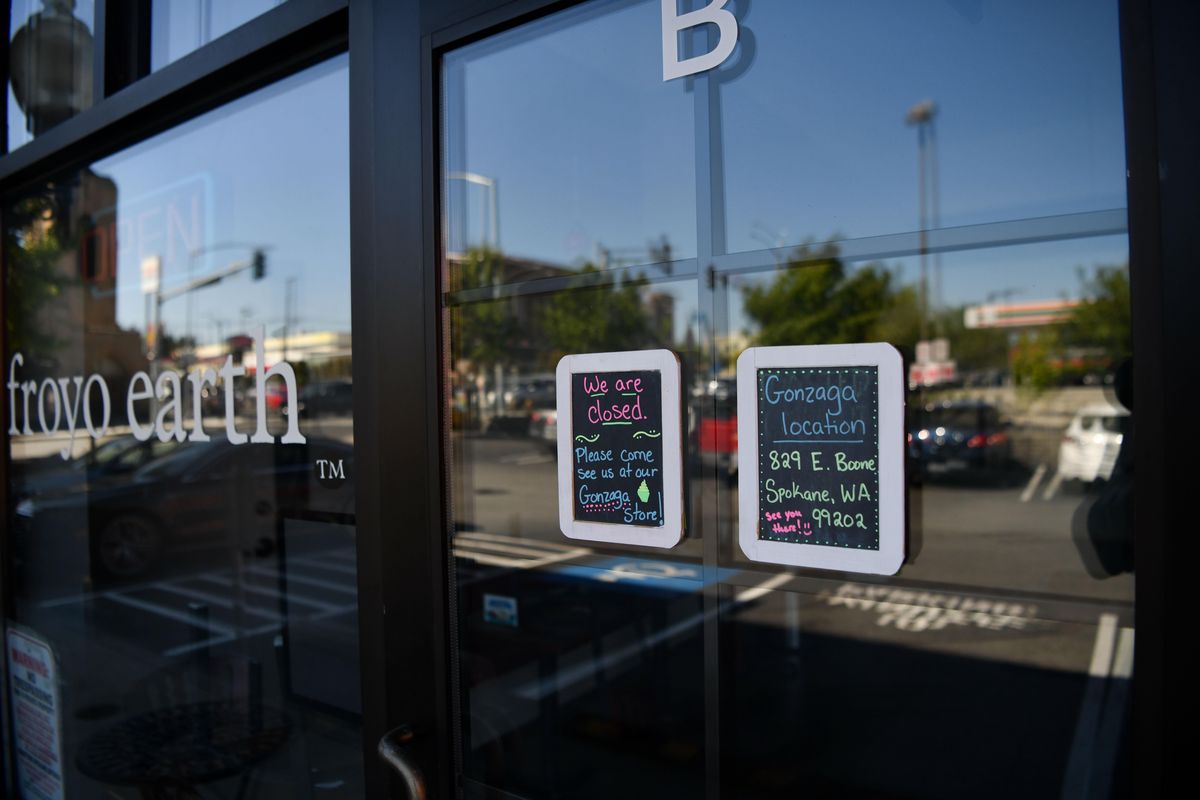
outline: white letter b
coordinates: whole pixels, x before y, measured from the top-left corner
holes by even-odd
[[[677,0],[661,0],[662,26],[663,81],[693,74],[717,67],[731,55],[737,42],[738,30],[737,20],[732,13],[724,8],[728,0],[711,0],[707,6],[681,15],[677,14]],[[718,27],[719,37],[717,45],[711,52],[682,61],[679,60],[678,45],[678,33],[685,29],[695,27],[704,23],[712,23]]]

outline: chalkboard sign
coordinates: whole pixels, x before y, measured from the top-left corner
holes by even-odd
[[[673,353],[664,350],[568,355],[559,362],[557,374],[560,527],[569,538],[670,548],[682,536],[682,464],[678,362]]]
[[[778,563],[890,574],[897,571],[903,558],[903,501],[904,483],[902,453],[903,386],[901,356],[887,344],[862,344],[760,348],[747,349],[738,362],[740,544],[750,559]]]

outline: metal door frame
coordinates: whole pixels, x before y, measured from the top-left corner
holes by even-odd
[[[161,70],[128,84],[103,59],[117,63],[131,4],[96,0],[98,68],[95,106],[0,159],[0,195],[11,195],[51,172],[110,153],[342,50],[350,50],[351,263],[355,396],[360,637],[364,707],[363,726],[368,795],[402,797],[400,784],[372,754],[384,733],[402,722],[413,726],[413,756],[428,777],[431,797],[458,795],[451,649],[454,637],[446,511],[442,329],[439,292],[438,71],[439,53],[576,3],[536,0],[291,0]],[[1200,29],[1200,10],[1185,0],[1122,0],[1121,19],[1138,430],[1136,623],[1138,633],[1133,730],[1137,793],[1154,796],[1189,765],[1180,735],[1195,692],[1181,652],[1186,596],[1195,524],[1185,505],[1195,468],[1186,447],[1171,445],[1194,426],[1195,415],[1184,391],[1189,356],[1200,350],[1191,299],[1199,295],[1195,265],[1200,264],[1199,163],[1192,133],[1200,127],[1200,102],[1184,76],[1200,74],[1200,50],[1190,38]],[[0,616],[12,607],[6,517],[0,536]],[[0,505],[7,509],[7,447],[0,459]],[[5,787],[10,789],[12,772],[5,753]],[[405,453],[402,463],[386,457],[389,453]],[[8,413],[0,393],[0,419]]]

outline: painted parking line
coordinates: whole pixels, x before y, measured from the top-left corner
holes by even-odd
[[[111,592],[103,594],[103,599],[148,612],[154,615],[180,622],[195,628],[205,629],[212,632],[230,636],[236,632],[234,628],[211,620],[202,619],[194,615],[165,606],[131,597],[117,592]]]
[[[1117,614],[1105,613],[1100,616],[1086,686],[1064,777],[1061,797],[1065,800],[1108,796],[1111,783],[1111,773],[1120,734],[1127,721],[1129,684],[1133,666],[1134,632],[1131,628],[1118,628]]]
[[[225,609],[241,611],[268,619],[277,621],[282,619],[281,615],[268,608],[243,604],[236,604],[232,598],[213,594],[186,587],[175,583],[160,582],[152,585],[154,589],[178,595]]]
[[[289,586],[296,583],[346,594],[357,595],[357,586],[352,583],[336,583],[331,581],[299,575],[293,572],[284,576]],[[258,565],[245,568],[245,572],[267,577],[280,578],[279,572],[271,568]]]
[[[1039,464],[1036,468],[1028,483],[1020,496],[1020,502],[1027,503],[1031,500],[1039,485],[1045,475],[1047,468],[1045,464]]]
[[[283,592],[271,586],[247,583],[242,583],[239,588],[243,591],[287,601],[289,605],[294,604],[303,605],[324,611],[338,607],[327,602],[320,601],[296,592]],[[206,574],[197,576],[197,580],[201,580],[226,587],[231,587],[235,584],[230,574]]]

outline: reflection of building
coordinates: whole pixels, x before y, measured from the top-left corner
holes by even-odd
[[[52,207],[43,218],[30,224],[30,234],[41,237],[45,246],[59,248],[48,274],[40,277],[53,285],[54,300],[31,310],[30,329],[53,333],[53,339],[40,342],[47,351],[26,353],[32,361],[46,363],[55,373],[74,375],[101,374],[111,382],[120,381],[146,365],[139,333],[120,328],[117,318],[117,266],[115,232],[96,221],[117,206],[118,189],[113,180],[84,169],[76,182],[62,181],[55,186]],[[39,267],[31,263],[27,268],[35,270]]]
[[[650,292],[647,296],[645,302],[649,319],[650,330],[654,338],[661,340],[661,345],[665,347],[670,345],[673,337],[674,315],[674,298],[671,294],[664,292]]]
[[[964,311],[964,326],[969,329],[1002,327],[1007,328],[1040,326],[1065,322],[1070,319],[1072,310],[1081,304],[1080,300],[1051,300],[1011,304],[990,304],[967,307]]]
[[[285,360],[293,364],[303,362],[315,367],[339,359],[351,358],[351,333],[346,331],[319,331],[314,332],[291,334],[286,337],[280,336],[268,337],[264,342],[264,356],[268,366]],[[218,364],[235,351],[243,351],[241,363],[248,368],[256,367],[253,343],[247,336],[233,336],[219,343],[199,346],[194,351],[197,362]]]

